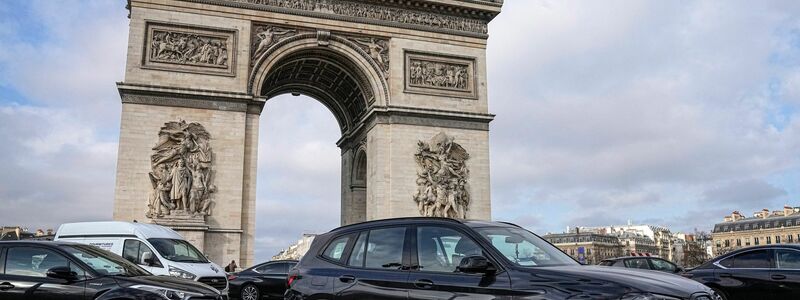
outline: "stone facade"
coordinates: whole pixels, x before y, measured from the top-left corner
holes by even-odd
[[[468,185],[458,183],[470,197],[465,217],[488,220],[491,215],[489,180],[489,121],[486,64],[487,24],[499,13],[503,1],[481,0],[421,0],[398,2],[339,0],[318,1],[228,0],[131,0],[129,43],[125,79],[118,85],[122,101],[122,115],[116,183],[114,220],[159,222],[158,218],[148,218],[148,197],[154,189],[151,179],[153,147],[159,142],[159,132],[166,122],[197,123],[208,131],[213,157],[213,205],[202,221],[175,219],[166,224],[179,231],[220,265],[235,259],[242,267],[253,264],[258,125],[264,102],[279,94],[298,93],[314,97],[332,110],[343,134],[337,145],[342,149],[342,224],[374,219],[421,215],[414,195],[418,188],[419,169],[415,156],[419,141],[427,141],[441,133],[453,138],[469,155],[463,166],[469,172]]]
[[[792,207],[787,205],[781,210],[771,212],[766,209],[754,213],[753,217],[745,217],[736,210],[730,216],[724,216],[724,222],[715,224],[712,234],[714,255],[721,255],[737,249],[751,246],[775,244],[800,244],[800,207]]]

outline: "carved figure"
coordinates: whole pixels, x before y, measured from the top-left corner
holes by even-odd
[[[213,176],[212,167],[213,154],[209,144],[210,136],[203,126],[198,123],[168,122],[159,131],[159,141],[153,149],[154,153],[151,156],[151,171],[149,175],[153,189],[148,200],[148,210],[147,217],[155,219],[160,218],[178,211],[191,215],[198,216],[210,215],[213,202],[210,197],[217,189],[211,182]]]
[[[253,54],[253,57],[256,58],[260,57],[269,47],[280,39],[280,36],[292,33],[296,33],[296,31],[291,29],[282,29],[277,27],[271,26],[263,27],[263,31],[257,33],[256,35],[260,40],[259,44]]]
[[[418,167],[417,176],[417,189],[413,195],[413,199],[417,204],[421,215],[433,217],[466,218],[470,202],[468,179],[468,169],[465,164],[470,155],[454,139],[441,131],[428,142],[418,141],[418,149],[415,158]]]
[[[365,50],[372,58],[381,68],[384,72],[388,72],[389,68],[388,50],[388,46],[386,45],[387,41],[374,38],[369,38],[359,39],[353,38],[352,40],[365,48]]]

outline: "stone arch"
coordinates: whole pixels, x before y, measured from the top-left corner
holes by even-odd
[[[386,75],[378,64],[371,59],[367,53],[353,42],[344,37],[324,32],[300,34],[283,39],[271,46],[255,62],[249,77],[248,86],[249,93],[267,99],[285,93],[299,93],[308,95],[320,101],[333,112],[342,130],[343,136],[353,132],[372,106],[387,106],[389,101],[389,90]],[[342,72],[348,80],[358,91],[361,95],[347,99],[348,95],[337,94],[336,87],[321,88],[318,82],[312,82],[302,79],[310,76],[325,77],[325,71]],[[344,106],[355,106],[355,110],[347,112]],[[360,100],[360,103],[349,102],[341,103],[348,100]],[[314,68],[319,72],[315,74],[307,72]]]

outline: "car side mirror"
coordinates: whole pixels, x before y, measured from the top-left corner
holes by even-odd
[[[495,272],[496,268],[490,263],[486,257],[480,256],[467,256],[462,259],[457,269],[459,272],[468,273],[479,273],[490,274]]]
[[[51,268],[46,271],[46,277],[60,279],[71,281],[77,279],[77,273],[73,271],[67,266],[60,266]]]
[[[140,264],[148,266],[152,266],[154,264],[153,260],[153,256],[152,252],[143,252],[140,260]]]

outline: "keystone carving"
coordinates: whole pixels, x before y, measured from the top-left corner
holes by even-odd
[[[150,180],[152,185],[152,190],[149,198],[147,217],[154,219],[159,219],[176,214],[200,217],[211,215],[211,210],[213,202],[212,196],[216,189],[213,183],[213,153],[209,144],[210,135],[200,123],[173,122],[166,122],[159,132],[159,142],[152,148]]]
[[[454,141],[454,138],[441,131],[428,142],[419,141],[415,159],[418,165],[417,178],[417,190],[413,196],[421,215],[429,217],[466,218],[470,202],[470,188],[468,182],[469,171],[466,165],[469,155],[463,147]]]

